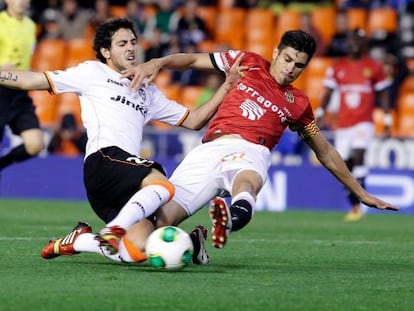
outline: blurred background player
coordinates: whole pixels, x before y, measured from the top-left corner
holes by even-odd
[[[45,38],[62,38],[66,40],[77,38],[84,38],[86,30],[90,22],[94,22],[93,18],[93,14],[88,10],[80,6],[78,0],[63,0],[56,21],[56,27],[48,27],[45,32],[44,35]]]
[[[71,113],[67,113],[63,115],[59,126],[52,136],[48,145],[47,146],[47,151],[52,154],[57,154],[65,156],[77,156],[85,154],[86,144],[87,140],[87,136],[85,130],[80,126],[76,123],[75,116]]]
[[[335,32],[331,38],[326,48],[325,52],[325,56],[332,57],[342,57],[347,55],[348,41],[348,33],[349,23],[347,14],[345,10],[339,10],[335,16]]]
[[[384,123],[386,127],[385,135],[390,135],[390,128],[392,120],[389,111],[389,100],[387,91],[391,83],[384,71],[382,64],[370,58],[367,52],[367,39],[364,31],[359,29],[350,32],[348,43],[348,55],[337,60],[332,67],[328,69],[324,83],[325,88],[320,107],[315,112],[319,125],[323,125],[325,111],[331,101],[333,91],[338,90],[338,106],[335,114],[334,135],[335,146],[345,161],[349,169],[361,185],[365,189],[365,180],[369,172],[369,168],[365,162],[365,153],[375,133],[373,117],[377,97],[385,114]],[[350,211],[345,217],[345,221],[356,221],[361,219],[363,215],[359,200],[353,193],[347,192],[347,196],[352,207]]]
[[[35,113],[35,109],[32,100],[26,91],[11,89],[0,86],[0,140],[3,138],[6,125],[9,126],[13,134],[20,136],[23,143],[13,148],[6,154],[0,158],[0,171],[13,163],[27,160],[38,155],[44,147],[43,134],[40,128],[39,121]],[[30,70],[31,58],[36,41],[36,27],[34,22],[27,16],[27,12],[30,6],[30,0],[6,0],[6,9],[0,12],[0,81],[9,69]]]

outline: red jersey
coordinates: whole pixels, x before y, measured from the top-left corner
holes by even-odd
[[[373,113],[375,106],[375,92],[384,90],[392,83],[388,80],[381,64],[367,56],[357,60],[353,60],[346,57],[340,59],[327,70],[327,74],[323,85],[331,89],[335,89],[339,91],[339,108],[337,116],[337,126],[340,128],[349,127],[362,122],[373,122]]]
[[[208,129],[203,138],[203,142],[209,141],[222,134],[235,134],[250,142],[266,146],[271,150],[279,141],[287,125],[294,131],[303,129],[314,121],[314,115],[308,97],[301,91],[290,85],[281,87],[269,73],[270,63],[259,55],[249,52],[244,52],[245,54],[240,65],[249,67],[237,84],[225,97],[219,107],[214,119],[210,121]],[[211,54],[211,58],[215,67],[221,71],[229,70],[242,51],[230,51]]]

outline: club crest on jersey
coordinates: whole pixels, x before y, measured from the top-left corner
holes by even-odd
[[[364,68],[363,71],[363,76],[366,78],[370,78],[372,75],[372,70],[369,68]]]
[[[288,102],[292,104],[294,103],[294,97],[292,92],[288,91],[287,90],[284,94],[285,97]]]

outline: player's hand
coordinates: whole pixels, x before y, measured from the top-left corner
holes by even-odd
[[[391,136],[391,126],[385,125],[384,126],[383,137],[386,138],[390,138]]]
[[[388,210],[397,211],[400,209],[399,208],[393,205],[378,198],[374,197],[370,195],[366,195],[368,196],[361,198],[361,202],[370,207],[375,208],[382,210]]]
[[[237,81],[244,75],[244,71],[245,71],[250,67],[246,66],[240,66],[241,61],[245,54],[243,53],[241,54],[240,54],[232,66],[226,73],[226,82],[228,82],[231,84],[232,84]]]
[[[155,78],[161,68],[160,62],[156,58],[149,61],[138,65],[132,68],[128,69],[121,72],[123,78],[127,78],[131,79],[130,88],[134,90],[138,90],[141,85],[147,86],[154,81]]]

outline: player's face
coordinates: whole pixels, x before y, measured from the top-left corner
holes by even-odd
[[[27,10],[30,8],[30,0],[6,0],[5,2],[7,5],[7,10],[12,16],[16,17],[20,17],[26,15]]]
[[[287,47],[279,51],[276,47],[273,53],[273,58],[272,63],[270,68],[270,72],[273,77],[279,85],[284,86],[290,84],[297,79],[300,74],[302,73],[306,66],[308,61],[308,56],[306,53],[297,51],[297,50],[290,47]]]
[[[106,57],[108,66],[115,70],[119,72],[126,69],[134,67],[136,65],[137,53],[137,39],[134,34],[130,29],[126,29],[123,28],[116,31],[112,38],[111,48],[109,50],[103,49],[102,54]]]
[[[356,34],[351,34],[349,38],[348,39],[348,43],[349,53],[351,57],[357,58],[361,56],[362,55],[366,45],[366,41],[364,37],[359,36]]]

